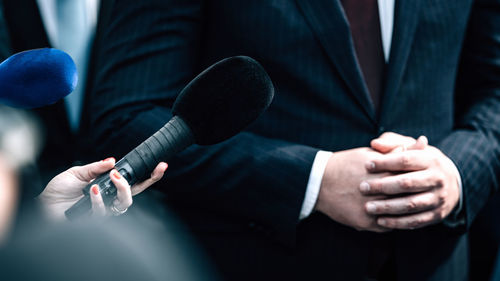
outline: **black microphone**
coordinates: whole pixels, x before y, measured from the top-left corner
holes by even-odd
[[[0,102],[13,107],[26,108],[33,108],[45,106],[56,102],[71,93],[75,88],[78,80],[76,67],[70,56],[64,52],[56,49],[48,48],[44,48],[25,51],[12,55],[0,64]]]
[[[158,131],[130,152],[115,164],[115,168],[123,175],[130,185],[147,178],[159,162],[168,160],[177,153],[195,143],[201,145],[211,145],[225,140],[235,135],[256,119],[271,104],[274,94],[274,88],[268,75],[260,64],[251,58],[243,56],[236,56],[219,61],[202,72],[183,89],[175,101],[172,112],[174,116]],[[84,197],[65,212],[67,218],[71,220],[88,213],[91,208],[89,192],[91,186],[98,185],[105,204],[110,205],[116,196],[116,188],[107,174],[103,174],[83,189]]]

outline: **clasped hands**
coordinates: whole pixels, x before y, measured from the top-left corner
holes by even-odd
[[[371,142],[371,148],[359,148],[333,153],[328,162],[324,173],[318,198],[315,209],[325,214],[335,221],[357,229],[378,232],[383,232],[395,229],[415,229],[440,222],[449,215],[459,202],[459,188],[456,168],[451,160],[438,149],[428,144],[426,137],[422,136],[416,140],[412,138],[393,133],[385,133]]]

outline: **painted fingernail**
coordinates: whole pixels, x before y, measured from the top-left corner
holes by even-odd
[[[375,163],[373,162],[368,162],[365,164],[365,168],[369,170],[371,170],[375,169]]]
[[[121,175],[117,170],[113,170],[112,174],[115,179],[119,180],[121,179]]]
[[[364,182],[361,182],[360,186],[360,190],[363,192],[367,192],[370,191],[370,186],[366,181],[362,181]]]
[[[98,195],[99,191],[99,190],[97,185],[93,185],[91,188],[93,193],[95,194],[93,195]]]
[[[383,226],[387,226],[387,221],[384,219],[378,219],[378,224]]]
[[[367,212],[372,213],[374,213],[376,211],[376,207],[374,203],[369,202],[369,203],[366,204],[366,206]]]
[[[103,160],[104,162],[113,161],[111,160],[115,161],[115,158],[113,157],[109,157]]]

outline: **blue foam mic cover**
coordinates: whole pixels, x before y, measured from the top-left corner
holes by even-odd
[[[78,78],[76,67],[71,57],[66,52],[51,48],[42,48],[21,52],[13,55],[0,64],[0,103],[15,107],[24,108],[36,108],[52,104],[71,93],[75,88],[77,84]]]

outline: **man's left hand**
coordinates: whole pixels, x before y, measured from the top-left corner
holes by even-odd
[[[379,216],[376,222],[381,226],[394,229],[415,229],[440,222],[453,210],[459,201],[459,187],[453,162],[437,148],[430,146],[425,146],[425,148],[412,150],[402,149],[391,149],[392,152],[379,156],[366,164],[366,168],[370,173],[395,172],[401,174],[366,181],[360,184],[360,191],[366,195],[389,195],[390,199],[369,201],[365,205],[366,211],[370,214]],[[396,147],[398,138],[391,134],[393,142],[386,145],[385,150],[391,146]],[[408,142],[408,137],[399,135],[402,146]]]

